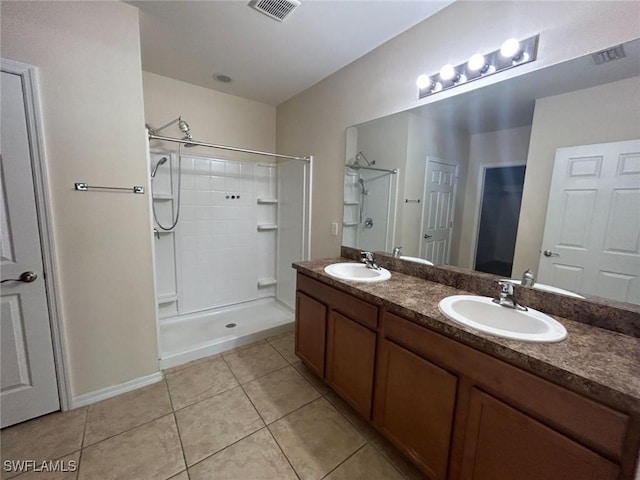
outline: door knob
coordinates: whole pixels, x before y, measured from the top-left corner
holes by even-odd
[[[3,283],[11,281],[15,281],[27,283],[31,283],[37,279],[37,275],[35,272],[27,271],[21,274],[19,278],[15,279],[6,279],[1,281],[0,283]]]
[[[549,250],[545,250],[542,252],[544,256],[549,257],[558,257],[561,256],[557,253],[553,252]]]
[[[432,238],[432,235],[426,234],[424,234],[423,238],[426,239]]]

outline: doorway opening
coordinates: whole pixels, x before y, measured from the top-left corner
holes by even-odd
[[[513,261],[525,172],[525,165],[515,166],[493,167],[484,169],[483,187],[481,201],[480,219],[476,247],[475,270],[511,278]]]

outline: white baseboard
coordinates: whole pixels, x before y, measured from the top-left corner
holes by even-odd
[[[73,397],[71,404],[71,408],[73,409],[92,404],[115,396],[147,386],[161,381],[163,377],[161,372],[157,372],[152,374],[137,378],[124,383],[108,387],[81,395]]]

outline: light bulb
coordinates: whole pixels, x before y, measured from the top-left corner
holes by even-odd
[[[425,74],[424,74],[422,75],[421,75],[417,78],[416,83],[419,89],[422,90],[428,87],[432,84],[431,80],[429,76]]]
[[[445,64],[441,69],[439,73],[440,78],[444,81],[449,81],[454,79],[457,75],[457,74],[454,67],[450,64]]]
[[[486,61],[484,56],[480,54],[473,54],[470,58],[467,64],[469,70],[474,72],[484,70],[487,65]]]
[[[500,49],[501,55],[506,58],[513,58],[517,56],[520,51],[520,42],[514,38],[510,38],[503,43]]]

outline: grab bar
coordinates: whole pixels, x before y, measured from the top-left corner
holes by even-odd
[[[135,185],[132,187],[118,187],[96,186],[89,185],[84,182],[78,182],[74,184],[74,186],[76,191],[87,191],[90,189],[107,190],[124,191],[136,194],[144,194],[145,192],[144,187]]]

